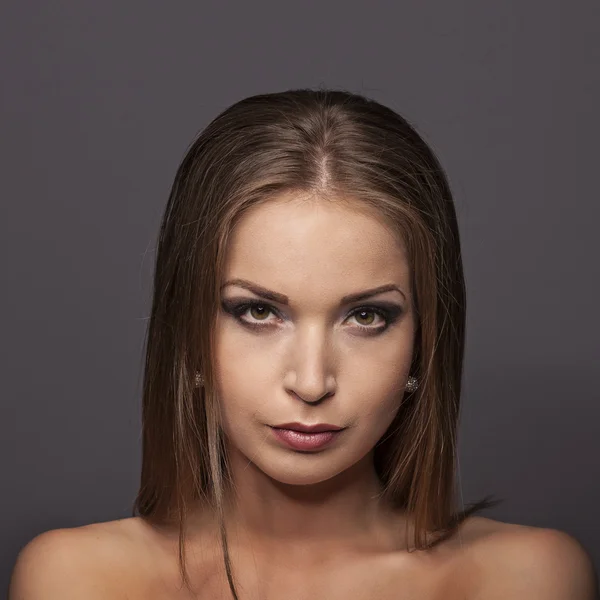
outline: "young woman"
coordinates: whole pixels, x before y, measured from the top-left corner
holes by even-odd
[[[496,503],[487,499],[458,511],[455,493],[455,466],[465,327],[465,293],[458,228],[451,192],[439,161],[411,125],[394,111],[360,95],[337,91],[294,90],[246,98],[228,108],[208,125],[188,151],[176,175],[160,232],[148,335],[143,400],[143,459],[141,481],[133,518],[43,533],[27,545],[17,560],[11,588],[12,600],[71,598],[301,600],[311,598],[334,600],[593,599],[595,583],[590,559],[576,539],[560,531],[504,523],[474,515]]]

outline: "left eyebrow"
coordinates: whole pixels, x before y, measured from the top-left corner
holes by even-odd
[[[289,305],[289,298],[285,295],[268,289],[253,282],[246,280],[237,278],[225,282],[221,287],[221,291],[225,286],[234,285],[244,288],[261,297],[274,302],[284,305]],[[398,291],[406,300],[406,295],[396,284],[386,284],[370,289],[344,296],[340,302],[340,306],[353,302],[359,301],[390,291]]]

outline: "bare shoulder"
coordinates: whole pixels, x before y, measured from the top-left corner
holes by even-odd
[[[51,530],[38,535],[26,544],[19,553],[11,577],[8,600],[44,600],[85,598],[89,600],[111,598],[122,598],[129,584],[128,565],[132,560],[132,550],[135,538],[132,534],[132,518],[77,527]]]
[[[509,598],[516,600],[597,600],[598,584],[591,558],[580,542],[574,537],[560,530],[507,523],[475,516],[465,528],[464,537],[468,540],[466,555],[471,563],[477,565],[477,585],[473,588],[472,600],[497,600]]]

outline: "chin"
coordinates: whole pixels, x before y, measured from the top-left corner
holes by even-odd
[[[288,485],[305,486],[316,485],[325,481],[329,480],[337,475],[337,472],[321,473],[315,473],[314,469],[304,472],[300,469],[284,471],[280,469],[274,469],[270,471],[272,472],[262,471],[272,479],[282,484]]]
[[[285,458],[274,456],[270,461],[263,455],[261,461],[254,463],[255,467],[270,478],[282,484],[304,486],[315,485],[334,478],[351,467],[354,462],[340,464],[340,460],[334,458],[330,451],[320,453],[291,453]]]

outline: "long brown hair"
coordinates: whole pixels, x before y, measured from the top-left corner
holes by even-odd
[[[340,90],[302,89],[251,96],[230,106],[209,123],[188,150],[176,174],[160,229],[155,270],[152,308],[147,332],[143,396],[143,454],[140,486],[133,512],[153,523],[178,523],[181,578],[188,585],[184,549],[186,513],[201,500],[219,516],[225,565],[231,592],[237,600],[223,521],[223,503],[228,497],[230,480],[214,383],[214,323],[220,300],[225,250],[235,224],[246,210],[286,191],[308,192],[330,200],[351,196],[376,211],[405,243],[411,267],[417,325],[412,373],[419,381],[417,392],[407,393],[389,429],[375,447],[375,464],[386,498],[413,517],[415,550],[427,550],[452,535],[467,517],[500,501],[486,498],[461,510],[456,510],[455,469],[465,330],[465,287],[456,214],[449,184],[437,157],[408,121],[391,109],[361,95]],[[193,386],[196,370],[204,376],[203,388]]]

